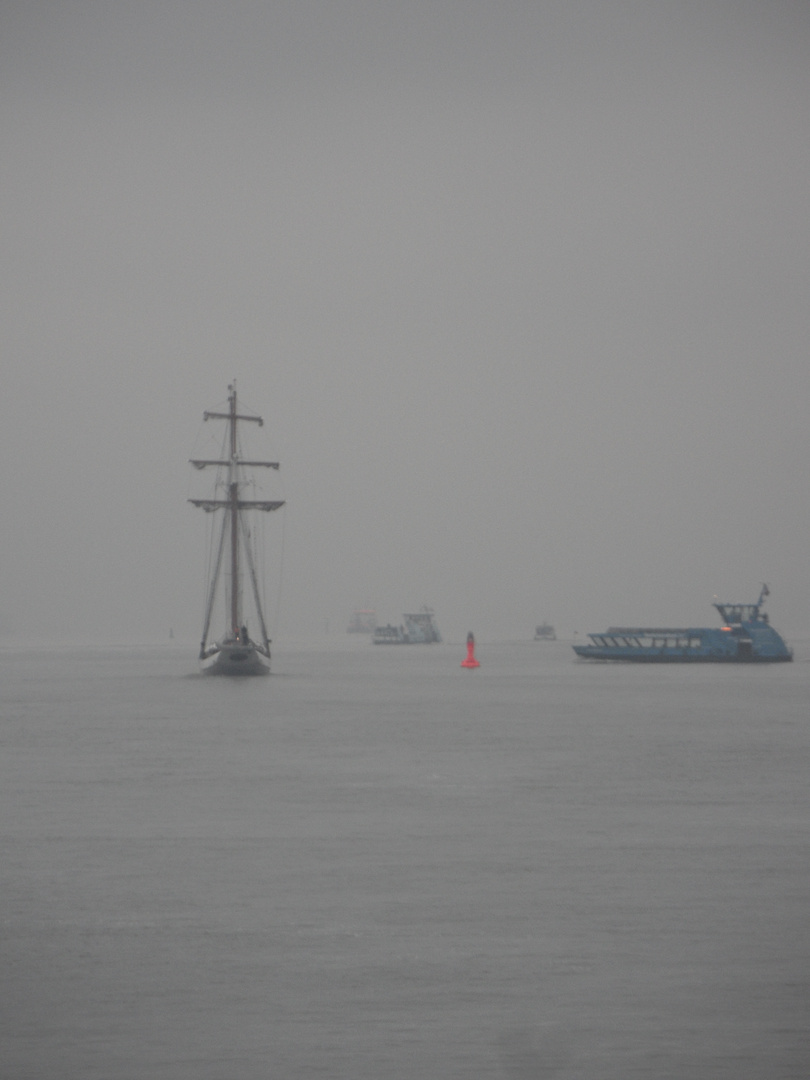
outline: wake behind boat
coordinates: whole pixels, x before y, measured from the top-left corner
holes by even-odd
[[[574,644],[576,654],[585,659],[642,662],[769,662],[792,661],[793,654],[780,635],[770,626],[768,616],[761,608],[770,591],[765,584],[755,604],[714,604],[724,623],[721,628],[635,628],[611,627],[605,633],[589,634],[590,644]]]
[[[254,469],[279,469],[279,463],[249,459],[242,457],[238,432],[239,422],[263,425],[262,417],[238,413],[236,386],[234,382],[229,387],[228,412],[205,411],[204,420],[226,420],[226,429],[221,456],[215,459],[191,459],[195,469],[217,468],[217,476],[213,498],[189,499],[192,504],[210,513],[221,514],[221,527],[211,533],[216,540],[212,572],[209,583],[199,659],[204,673],[224,675],[263,675],[269,672],[270,646],[260,594],[254,532],[248,523],[252,512],[272,512],[284,505],[284,501],[244,498],[245,489],[254,485]],[[226,615],[226,631],[220,640],[209,644],[208,639],[213,610],[216,601],[220,579],[224,579]],[[243,599],[243,578],[245,569],[249,580],[254,612],[258,624],[259,640],[254,640],[250,635]]]

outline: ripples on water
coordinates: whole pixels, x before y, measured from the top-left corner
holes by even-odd
[[[810,1075],[808,886],[810,875],[808,700],[810,667],[800,645],[794,665],[735,667],[614,666],[577,662],[565,642],[478,644],[479,671],[462,671],[463,644],[381,649],[353,641],[276,649],[273,678],[235,681],[194,676],[194,648],[1,652],[0,809],[2,926],[0,1040],[4,1079],[167,1080],[454,1078],[458,1080],[803,1078]]]

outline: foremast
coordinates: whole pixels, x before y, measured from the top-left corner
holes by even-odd
[[[263,427],[263,418],[238,413],[236,383],[229,384],[228,413],[205,411],[203,420],[220,419],[227,421],[228,427],[226,442],[229,452],[228,459],[192,459],[191,463],[199,470],[210,466],[227,469],[226,497],[221,499],[188,499],[192,504],[209,512],[224,511],[216,558],[207,601],[200,651],[200,660],[217,650],[217,646],[207,649],[207,642],[225,545],[228,538],[231,582],[230,609],[230,635],[232,640],[252,645],[256,650],[269,658],[270,648],[250,542],[249,532],[242,518],[242,511],[251,510],[271,512],[284,505],[284,500],[254,500],[241,498],[240,487],[243,483],[241,469],[246,468],[264,468],[279,469],[279,463],[244,459],[239,457],[238,422],[251,422]],[[261,632],[261,643],[249,642],[241,614],[240,565],[240,532]]]

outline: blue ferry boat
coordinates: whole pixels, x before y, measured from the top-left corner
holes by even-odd
[[[768,662],[792,661],[793,654],[780,635],[770,626],[768,616],[761,608],[770,591],[765,584],[755,604],[714,604],[724,623],[720,628],[698,628],[612,627],[603,633],[589,634],[590,643],[573,645],[578,656],[589,659],[640,662]]]

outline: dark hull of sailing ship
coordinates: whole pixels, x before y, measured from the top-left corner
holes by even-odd
[[[244,459],[239,450],[238,425],[243,422],[263,423],[261,417],[238,414],[236,388],[233,383],[229,388],[228,412],[204,412],[204,420],[218,419],[227,421],[227,432],[222,456],[217,459],[191,460],[196,469],[215,467],[218,471],[217,497],[206,499],[189,499],[192,504],[210,513],[221,513],[222,518],[211,579],[209,583],[204,624],[199,656],[202,671],[208,674],[245,676],[269,674],[270,664],[270,640],[267,633],[247,516],[252,512],[271,512],[285,504],[281,500],[244,499],[243,491],[252,481],[252,470],[260,468],[278,469],[279,463]],[[209,632],[220,581],[227,576],[229,586],[226,597],[226,631],[219,640],[209,643]],[[242,581],[243,573],[249,580],[258,627],[257,640],[251,636],[244,611]]]

